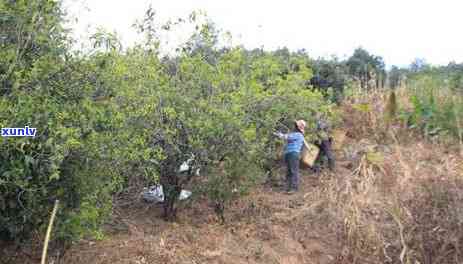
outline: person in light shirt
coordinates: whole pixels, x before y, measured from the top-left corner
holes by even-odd
[[[292,193],[298,190],[299,180],[299,170],[300,154],[302,150],[304,143],[304,131],[307,123],[303,120],[297,120],[294,125],[294,129],[292,132],[284,134],[280,132],[273,133],[275,135],[282,139],[286,140],[286,145],[284,151],[284,157],[287,167],[287,173],[286,177],[287,185],[287,189],[288,193]]]

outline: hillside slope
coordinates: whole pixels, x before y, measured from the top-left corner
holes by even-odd
[[[428,142],[411,133],[402,133],[398,131],[393,136],[382,139],[372,132],[369,121],[360,122],[358,113],[349,107],[345,109],[345,127],[348,137],[342,149],[336,152],[337,162],[335,171],[316,174],[306,171],[302,173],[300,191],[292,196],[283,192],[281,186],[262,185],[250,195],[234,203],[226,213],[227,223],[221,226],[206,201],[184,205],[177,223],[168,223],[161,220],[161,208],[156,205],[148,205],[139,200],[116,208],[112,223],[107,226],[108,236],[103,241],[83,241],[61,254],[51,254],[56,263],[283,263],[397,263],[408,260],[423,263],[461,263],[463,239],[463,162],[456,149],[451,149],[446,145]],[[30,256],[19,261],[34,263],[40,259]],[[278,174],[283,177],[283,167]]]

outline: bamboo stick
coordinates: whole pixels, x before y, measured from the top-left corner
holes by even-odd
[[[59,203],[59,200],[55,200],[55,202],[54,207],[52,212],[47,230],[46,236],[45,238],[44,245],[43,249],[42,254],[41,264],[45,264],[46,262],[46,257],[48,248],[48,244],[49,242],[53,224],[55,218]]]

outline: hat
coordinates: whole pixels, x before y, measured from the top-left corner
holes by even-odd
[[[306,127],[306,122],[303,120],[298,120],[296,121],[295,122],[296,126],[300,132],[304,133],[305,125]]]

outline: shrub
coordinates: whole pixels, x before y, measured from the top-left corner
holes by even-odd
[[[20,1],[1,3],[0,21],[7,24],[6,30],[11,34],[11,27],[24,26],[33,43],[2,43],[1,58],[7,58],[8,67],[0,66],[0,76],[5,88],[0,99],[0,126],[5,127],[18,127],[27,125],[38,129],[36,138],[3,138],[0,147],[0,234],[2,239],[26,240],[32,233],[42,232],[54,200],[61,200],[56,227],[58,237],[64,240],[78,239],[90,235],[101,239],[100,227],[112,212],[112,196],[138,181],[161,183],[166,195],[164,206],[165,218],[172,220],[177,216],[175,204],[182,188],[195,177],[201,177],[205,192],[217,205],[217,214],[222,215],[228,201],[243,193],[260,179],[267,164],[274,158],[272,131],[283,126],[292,126],[292,120],[302,118],[312,121],[314,112],[319,111],[333,115],[332,105],[325,102],[321,94],[304,89],[304,84],[312,75],[307,56],[289,54],[289,58],[269,52],[250,52],[238,47],[220,49],[216,46],[218,33],[210,22],[198,26],[191,40],[179,48],[179,54],[172,58],[159,59],[159,43],[154,36],[149,36],[145,44],[122,50],[115,36],[99,30],[93,37],[94,48],[90,54],[71,53],[66,33],[61,27],[62,13],[57,1],[35,0],[31,2]],[[193,156],[187,175],[178,172],[179,166]],[[45,26],[30,18],[31,14],[44,17]],[[14,58],[13,51],[19,47],[20,52]],[[202,175],[193,173],[201,167]],[[54,29],[60,32],[51,34]]]

